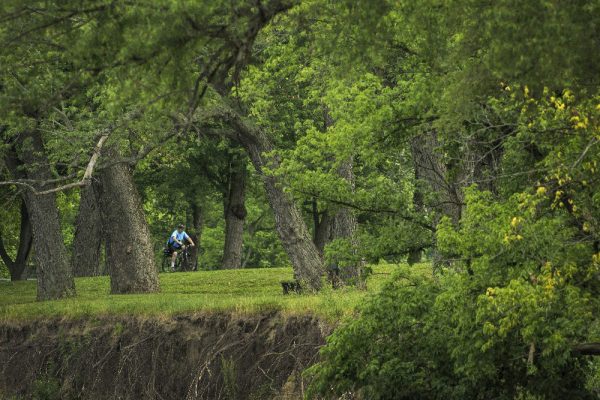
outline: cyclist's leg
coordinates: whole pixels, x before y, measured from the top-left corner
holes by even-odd
[[[175,269],[175,265],[177,260],[178,254],[178,252],[174,250],[171,259],[171,271],[174,271]]]
[[[184,250],[181,250],[178,254],[175,264],[175,268],[174,270],[178,271],[182,271],[182,260],[184,252]]]

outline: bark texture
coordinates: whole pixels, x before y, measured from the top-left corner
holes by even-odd
[[[204,213],[203,208],[194,201],[191,205],[192,213],[192,225],[194,234],[190,235],[194,241],[195,245],[196,245],[192,254],[192,261],[197,270],[199,263],[199,258],[201,247],[202,236],[204,224]]]
[[[32,226],[33,236],[33,245],[37,279],[37,300],[44,300],[56,299],[75,295],[75,285],[62,234],[59,211],[57,206],[55,193],[44,195],[38,195],[28,189],[23,195]],[[51,179],[50,167],[46,155],[41,133],[35,129],[21,134],[18,140],[18,150],[13,165],[15,170],[17,164],[22,162],[25,167],[26,177],[37,182],[33,185],[36,190],[43,190],[43,183]]]
[[[224,194],[225,238],[222,265],[222,269],[237,269],[241,268],[243,251],[243,240],[244,224],[246,216],[245,200],[246,180],[246,166],[243,160],[234,158],[230,166],[230,170],[227,188]]]
[[[159,290],[158,272],[154,260],[154,255],[149,230],[142,207],[141,199],[134,184],[129,166],[124,163],[118,163],[105,166],[99,173],[98,197],[102,220],[102,226],[106,236],[106,264],[110,276],[112,293],[127,293],[154,292]],[[115,151],[111,149],[107,158],[114,159],[117,155]]]
[[[17,281],[25,278],[23,274],[27,264],[27,260],[32,246],[33,236],[32,228],[26,206],[24,201],[21,201],[20,220],[19,243],[15,260],[12,260],[6,251],[2,237],[0,235],[0,257],[9,270],[11,281]]]
[[[74,275],[79,277],[86,276],[95,276],[100,275],[100,261],[102,242],[102,226],[101,217],[96,195],[96,188],[97,184],[91,184],[82,188],[80,192],[80,197],[79,212],[76,220],[72,261]]]
[[[201,239],[204,225],[204,212],[201,206],[193,202],[192,207],[192,225],[198,241],[196,244],[198,246]]]

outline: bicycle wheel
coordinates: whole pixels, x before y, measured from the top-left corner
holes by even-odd
[[[175,261],[175,270],[172,272],[178,272],[182,270],[182,253],[180,252],[179,251]]]
[[[182,251],[180,267],[181,265],[181,271],[188,271],[189,269],[189,255],[187,251],[187,250],[183,252]]]
[[[169,256],[164,255],[163,258],[161,265],[161,272],[168,272],[169,270],[171,257]]]

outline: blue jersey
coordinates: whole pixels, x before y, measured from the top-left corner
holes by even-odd
[[[183,242],[182,243],[189,238],[189,237],[185,231],[181,232],[181,233],[177,230],[175,230],[170,237],[167,244],[171,244],[177,247],[180,245],[175,241],[176,238],[179,242]]]

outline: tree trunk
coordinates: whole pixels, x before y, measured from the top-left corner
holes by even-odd
[[[106,262],[111,282],[111,293],[126,293],[155,292],[159,290],[158,272],[154,260],[154,254],[149,230],[142,207],[140,196],[134,184],[129,166],[124,163],[119,163],[105,166],[98,174],[99,184],[97,193],[100,207],[102,222],[102,228],[106,235]],[[117,152],[113,150],[108,152],[107,161],[116,158]]]
[[[192,237],[195,243],[196,247],[192,257],[192,261],[194,266],[198,267],[198,260],[200,252],[201,247],[202,235],[204,223],[204,215],[202,207],[197,204],[194,201],[191,206],[192,210],[192,220],[193,234],[196,237]]]
[[[203,208],[195,203],[192,203],[192,225],[194,232],[197,237],[196,245],[199,247],[199,243],[201,240],[204,224],[204,213]]]
[[[358,224],[355,214],[347,207],[343,207],[338,210],[333,219],[333,224],[332,229],[333,239],[341,239],[348,240],[351,245],[353,256],[357,256],[358,244],[357,232]],[[361,287],[364,285],[363,262],[356,260],[342,269],[340,277],[345,284],[351,283]],[[349,159],[342,164],[338,172],[340,176],[346,180],[354,192],[355,182],[353,170],[353,160]]]
[[[320,213],[318,211],[317,204],[317,200],[313,198],[313,209],[312,211],[313,215],[314,231],[313,240],[318,250],[321,257],[323,257],[326,244],[331,241],[332,235],[332,226],[333,220],[327,211]]]
[[[237,139],[246,149],[255,168],[263,181],[269,202],[274,214],[276,229],[293,267],[295,275],[309,290],[319,290],[321,286],[321,276],[324,271],[323,262],[307,228],[299,210],[288,194],[284,192],[278,177],[264,172],[264,167],[275,168],[280,164],[277,158],[270,156],[273,146],[268,137],[260,130],[244,123],[238,115],[233,117],[232,121],[237,129]]]
[[[7,266],[9,270],[11,281],[16,281],[24,279],[23,275],[31,248],[33,238],[31,225],[25,202],[21,200],[19,243],[15,260],[13,261],[7,253],[2,239],[0,236],[0,257]]]
[[[43,195],[37,195],[28,189],[24,194],[25,201],[33,230],[33,245],[37,279],[37,300],[44,300],[56,299],[75,295],[75,286],[72,272],[62,235],[59,211],[54,193]],[[52,179],[40,131],[34,130],[22,134],[19,141],[20,147],[18,157],[27,168],[26,173],[27,178],[40,182]],[[34,186],[38,191],[43,185],[36,183]]]
[[[411,148],[415,170],[418,177],[422,184],[427,184],[434,193],[438,196],[437,201],[432,207],[438,210],[444,215],[450,216],[457,225],[461,218],[463,202],[461,189],[457,183],[448,179],[448,167],[443,161],[441,155],[436,151],[440,146],[436,132],[432,132],[427,132],[413,138],[411,144]]]
[[[338,210],[334,217],[333,226],[333,237],[336,239],[352,239],[355,235],[357,227],[357,223],[356,218],[351,211],[347,207],[343,207],[339,210]]]
[[[414,189],[413,198],[413,206],[416,213],[422,213],[424,209],[424,199],[422,187],[420,180],[421,178],[420,174],[421,172],[416,162],[413,162],[414,168],[415,180],[416,184]],[[423,249],[422,247],[415,243],[409,250],[407,261],[409,265],[412,265],[421,262]]]
[[[333,238],[333,229],[334,218],[326,209],[321,216],[318,210],[318,202],[317,198],[313,198],[312,205],[312,209],[314,228],[314,242],[322,258],[324,257],[325,247]],[[323,121],[322,132],[325,133],[333,125],[334,121],[330,114],[327,106],[323,106]]]
[[[102,225],[99,207],[97,203],[96,190],[97,183],[93,183],[82,188],[80,192],[80,197],[79,212],[76,221],[73,248],[72,262],[74,275],[79,277],[86,276],[98,276],[100,273],[100,262],[102,242]]]
[[[244,223],[246,215],[245,202],[246,170],[246,166],[243,160],[235,159],[231,164],[228,182],[228,187],[225,193],[224,200],[225,234],[224,251],[222,265],[222,269],[241,269],[243,248],[243,239]]]
[[[429,131],[414,137],[411,142],[411,149],[415,172],[417,188],[424,192],[432,192],[435,197],[434,201],[428,201],[427,206],[439,212],[433,223],[435,228],[443,215],[451,218],[454,224],[458,225],[461,218],[463,205],[462,190],[456,177],[450,179],[448,168],[438,150],[440,146],[436,131]],[[443,262],[441,254],[433,245],[432,260],[434,265],[438,265]],[[409,254],[408,262],[416,262],[418,258],[416,253],[417,249],[413,249]],[[421,200],[424,204],[423,197],[416,193],[415,206],[416,208]]]

